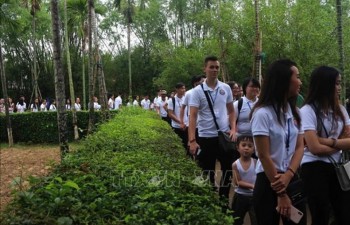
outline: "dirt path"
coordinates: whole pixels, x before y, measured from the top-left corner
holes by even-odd
[[[23,146],[19,147],[6,148],[2,147],[1,146],[0,153],[0,211],[3,210],[6,205],[11,199],[11,191],[13,188],[11,183],[14,183],[14,179],[17,177],[21,177],[24,182],[22,184],[23,187],[27,187],[29,183],[25,180],[31,175],[34,176],[44,176],[49,172],[53,165],[59,163],[60,160],[59,147],[55,146]]]

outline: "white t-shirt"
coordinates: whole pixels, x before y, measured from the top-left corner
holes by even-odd
[[[182,105],[186,106],[184,113],[184,119],[186,118],[187,118],[186,122],[185,119],[184,122],[188,128],[189,124],[189,119],[188,119],[190,114],[189,101],[191,94],[191,93],[193,89],[189,89],[191,90],[188,90],[185,94]]]
[[[101,105],[99,104],[97,103],[99,102],[94,102],[94,106],[93,104],[94,108],[94,110],[100,110],[101,109]]]
[[[46,105],[42,103],[40,106],[40,111],[46,112],[47,110]]]
[[[302,107],[300,111],[301,111],[301,115],[303,128],[304,131],[312,130],[317,132],[317,118],[314,110],[311,106],[307,104]],[[327,116],[323,113],[320,113],[319,115],[327,131],[330,138],[335,138],[337,139],[342,132],[344,124],[340,117],[337,122],[336,129],[332,129],[332,122],[333,112],[329,112]],[[327,156],[319,156],[312,154],[309,150],[307,146],[304,149],[304,155],[301,164],[309,162],[318,161],[330,162]],[[346,111],[345,107],[341,105],[340,108],[343,113],[345,120],[345,125],[350,125],[349,115]],[[330,155],[337,161],[339,161],[341,152],[337,152]],[[321,134],[322,137],[327,137],[326,133],[323,128],[321,124],[319,125],[322,127]]]
[[[137,100],[135,99],[133,102],[133,106],[139,106],[139,104]]]
[[[143,109],[149,110],[150,109],[150,105],[151,103],[149,99],[144,99],[141,101],[141,105]]]
[[[114,109],[117,109],[115,110],[119,109],[122,104],[122,99],[119,95],[115,100],[114,105]]]
[[[252,128],[252,133],[254,137],[260,135],[269,137],[270,145],[270,156],[276,169],[281,172],[285,172],[289,166],[291,159],[294,154],[296,146],[297,140],[298,135],[304,133],[301,126],[298,128],[293,118],[292,112],[290,106],[288,105],[287,112],[280,115],[285,118],[281,118],[282,126],[278,121],[277,116],[274,110],[273,106],[267,106],[256,109],[253,114],[251,122]],[[256,174],[264,171],[260,160],[259,159],[256,166]],[[288,139],[289,135],[289,147],[287,151],[286,146]],[[255,143],[255,149],[259,149],[258,148]]]
[[[75,110],[77,111],[81,111],[81,105],[79,103],[75,103]]]
[[[191,93],[189,101],[189,106],[198,108],[198,116],[197,120],[198,126],[199,137],[217,137],[218,135],[217,129],[215,125],[211,111],[208,104],[207,99],[201,85],[196,86]],[[228,85],[220,81],[217,81],[217,86],[213,89],[209,88],[205,82],[203,82],[203,86],[204,90],[209,92],[209,96],[211,96],[212,101],[215,115],[218,124],[221,131],[227,132],[230,130],[229,126],[229,122],[227,118],[227,104],[231,103],[232,105],[233,99],[231,89]]]
[[[251,129],[251,125],[249,116],[252,109],[258,100],[257,98],[254,102],[245,97],[243,97],[242,107],[239,113],[238,106],[239,101],[236,101],[233,103],[235,115],[237,117],[238,115],[238,120],[236,124],[237,132],[237,136],[244,135],[252,135]]]
[[[167,100],[164,100],[164,101],[161,99],[159,99],[157,103],[158,108],[159,106],[160,116],[163,117],[167,117],[167,112],[164,106],[167,104]]]
[[[30,108],[32,111],[33,112],[38,112],[39,110],[39,106],[34,104],[31,104]]]
[[[53,104],[51,104],[49,108],[49,111],[56,111],[56,106]]]
[[[114,107],[114,100],[111,98],[109,98],[108,102],[108,106],[109,110],[112,110]]]
[[[180,110],[183,103],[183,101],[185,97],[183,95],[180,99],[176,94],[174,98],[175,100],[175,104],[173,103],[173,99],[171,98],[169,98],[168,103],[168,110],[172,110],[175,116],[179,119],[180,119]],[[173,120],[171,120],[171,126],[175,128],[179,128],[181,127],[179,123],[178,123]],[[188,118],[186,114],[184,117],[184,121],[185,125],[187,121],[188,124]],[[175,110],[174,108],[175,105]]]

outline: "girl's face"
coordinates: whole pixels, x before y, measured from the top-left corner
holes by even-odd
[[[339,76],[337,76],[335,84],[335,92],[337,93],[335,93],[338,98],[340,97],[341,93],[341,76],[339,73]]]
[[[249,99],[257,97],[257,96],[259,93],[259,88],[257,86],[253,86],[255,85],[251,82],[247,85],[246,90],[246,97]]]
[[[232,94],[233,96],[237,96],[239,93],[239,88],[237,84],[234,84],[233,88],[230,90],[232,90]]]
[[[297,95],[299,94],[301,85],[302,83],[299,76],[299,71],[297,67],[293,66],[291,67],[292,73],[292,74],[289,87],[289,93],[288,97],[298,96]]]

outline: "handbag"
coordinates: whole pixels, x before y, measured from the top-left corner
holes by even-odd
[[[213,106],[208,93],[207,91],[204,91],[203,84],[201,84],[201,86],[205,94],[211,112],[214,120],[214,122],[218,131],[218,136],[219,146],[225,153],[232,154],[236,151],[236,142],[232,141],[228,134],[220,130],[218,123],[217,123],[213,108]]]
[[[286,190],[289,197],[291,201],[293,206],[295,206],[301,203],[306,201],[306,196],[304,192],[304,184],[302,180],[300,178],[298,174],[297,177],[290,182]]]
[[[349,191],[350,189],[350,161],[344,162],[343,163],[341,159],[340,162],[336,162],[336,161],[333,157],[329,156],[328,157],[329,159],[332,163],[335,169],[336,174],[341,188],[344,191]],[[343,156],[343,153],[342,154]]]

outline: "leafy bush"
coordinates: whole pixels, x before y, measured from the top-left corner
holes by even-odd
[[[125,224],[233,224],[233,219],[230,212],[224,210],[224,205],[207,181],[201,175],[201,171],[193,161],[188,159],[183,148],[180,140],[171,130],[167,123],[159,119],[156,113],[132,108],[125,108],[114,118],[108,123],[101,125],[96,133],[86,138],[77,151],[68,154],[61,164],[47,177],[39,179],[31,179],[32,186],[29,190],[17,193],[14,200],[8,205],[0,224]]]
[[[12,127],[14,142],[20,142],[43,143],[58,143],[57,112],[37,112],[35,113],[15,113],[10,115]],[[88,125],[89,115],[89,111],[77,111],[78,125],[80,136],[86,136]],[[7,130],[6,119],[3,113],[0,117],[0,142],[7,142]],[[70,141],[74,139],[73,127],[72,122],[72,112],[68,111],[67,114],[67,119],[68,137]],[[101,120],[101,112],[96,110],[95,115],[95,123],[99,123]],[[112,116],[118,111],[110,111]]]

